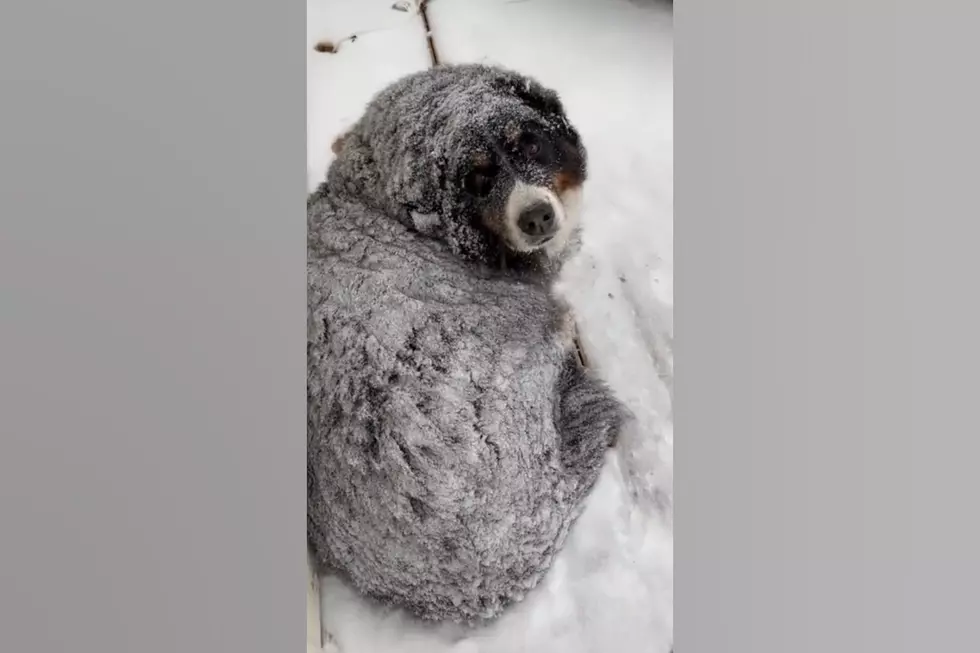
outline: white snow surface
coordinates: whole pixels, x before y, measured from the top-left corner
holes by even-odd
[[[422,23],[417,14],[396,11],[391,8],[393,3],[381,0],[307,0],[307,174],[308,190],[312,192],[323,179],[333,155],[330,148],[335,138],[358,119],[372,96],[388,84],[403,76],[429,67],[430,61]],[[339,48],[333,55],[314,51],[314,46],[321,41],[330,42]],[[344,40],[355,34],[355,40]]]
[[[589,175],[583,203],[583,252],[566,270],[559,288],[574,306],[586,357],[638,418],[607,458],[607,466],[552,570],[537,589],[488,628],[472,631],[449,625],[431,626],[361,598],[335,577],[322,579],[322,618],[330,641],[325,650],[346,653],[669,653],[673,639],[673,428],[671,407],[673,374],[673,133],[672,18],[666,10],[625,0],[432,0],[427,11],[441,61],[498,63],[533,76],[558,91],[589,152]],[[370,96],[396,77],[430,65],[419,16],[393,10],[386,0],[308,0],[309,188],[318,184],[331,158],[330,142],[357,117]],[[319,39],[339,39],[360,29],[365,35],[332,55],[311,51]]]

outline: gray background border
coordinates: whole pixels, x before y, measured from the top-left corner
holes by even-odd
[[[975,11],[957,3],[713,2],[684,0],[675,6],[676,402],[675,652],[679,653],[820,653],[978,650],[975,614],[980,548],[975,520],[978,491],[975,395],[978,343],[976,228],[977,48]]]
[[[101,0],[80,4],[6,3],[0,11],[0,222],[0,651],[283,653],[303,647],[304,447],[305,145],[304,4],[275,2],[216,6],[198,2],[138,3]],[[973,650],[978,561],[973,388],[978,351],[974,244],[978,48],[966,3],[909,4],[686,1],[676,6],[677,378],[676,653]]]
[[[79,3],[13,2],[0,8],[0,214],[3,224],[0,240],[0,421],[0,651],[124,653],[300,652],[305,643],[305,3],[93,0]]]

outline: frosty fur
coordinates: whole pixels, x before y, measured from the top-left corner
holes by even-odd
[[[603,385],[578,364],[568,336],[566,309],[551,296],[550,285],[566,252],[514,252],[499,221],[507,192],[518,181],[542,185],[585,180],[585,153],[555,93],[516,73],[479,65],[439,67],[403,79],[376,96],[359,122],[340,141],[325,183],[308,199],[308,537],[318,566],[344,575],[363,593],[430,619],[470,622],[491,619],[534,587],[546,573],[599,474],[606,449],[614,442],[628,414]],[[466,186],[475,159],[486,153],[498,158],[500,172],[492,194],[476,198]],[[506,146],[516,138],[514,130],[537,129],[556,156],[542,164]]]

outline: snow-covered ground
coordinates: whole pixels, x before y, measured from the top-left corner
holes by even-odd
[[[394,11],[388,0],[308,0],[307,37],[307,179],[310,192],[320,183],[333,156],[330,147],[334,139],[349,125],[355,122],[372,96],[387,84],[409,73],[427,68],[430,61],[421,20],[416,13]],[[317,52],[314,48],[320,42],[331,43],[337,49],[334,54]]]
[[[637,425],[608,456],[608,464],[566,546],[542,585],[493,625],[477,632],[419,624],[400,612],[382,609],[359,597],[335,578],[322,578],[322,621],[335,647],[344,653],[605,653],[611,651],[669,653],[673,637],[672,438],[673,320],[673,157],[672,16],[658,5],[634,0],[430,0],[427,13],[441,62],[485,61],[502,64],[529,74],[558,90],[589,151],[589,178],[585,191],[583,253],[567,268],[561,287],[576,310],[581,339],[590,362],[637,415]],[[392,79],[430,65],[424,30],[418,14],[393,10],[391,0],[308,0],[308,180],[311,190],[322,178],[331,157],[330,142],[357,117],[370,96]],[[313,45],[322,40],[336,42],[356,32],[358,39],[343,42],[335,54],[314,52]]]

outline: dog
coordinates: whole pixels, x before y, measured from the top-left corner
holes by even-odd
[[[570,311],[551,291],[557,273],[579,244],[578,203],[587,173],[586,151],[555,92],[516,72],[485,65],[440,66],[399,80],[375,96],[358,122],[333,145],[337,155],[323,183],[308,199],[308,539],[319,569],[341,574],[364,594],[427,619],[471,623],[491,620],[534,588],[550,567],[598,477],[605,455],[630,415],[608,388],[578,361],[572,340]]]

